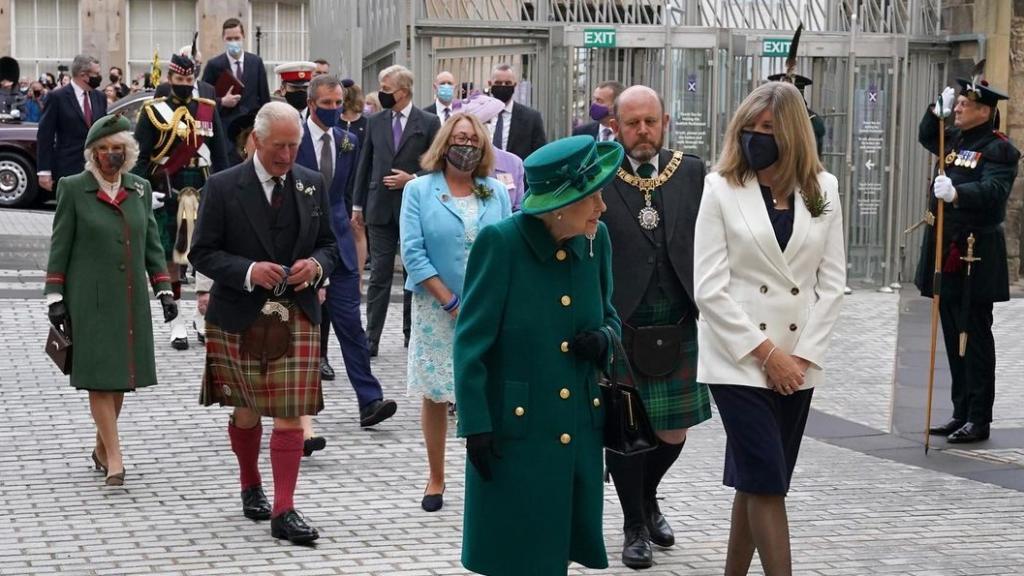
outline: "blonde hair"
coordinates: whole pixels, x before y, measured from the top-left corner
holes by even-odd
[[[732,118],[726,131],[723,152],[714,169],[731,185],[741,187],[751,178],[756,178],[756,172],[748,165],[742,150],[742,132],[753,128],[757,118],[766,110],[771,110],[773,117],[773,135],[779,151],[778,159],[775,164],[775,188],[789,192],[799,188],[807,203],[814,203],[820,200],[822,192],[818,180],[818,174],[825,171],[817,155],[815,138],[804,100],[798,89],[791,84],[780,82],[768,82],[757,87],[743,101]]]
[[[495,155],[489,132],[475,116],[464,112],[460,112],[453,115],[442,125],[430,147],[420,158],[420,164],[423,169],[429,171],[443,171],[447,164],[446,155],[450,140],[456,125],[463,120],[469,121],[482,146],[483,153],[480,163],[472,175],[476,177],[486,177],[491,174],[495,161]]]
[[[405,90],[411,93],[414,81],[414,77],[411,71],[405,67],[400,65],[393,65],[386,68],[379,73],[378,80],[382,82],[389,77],[395,79],[396,88]]]
[[[140,152],[138,143],[134,137],[133,133],[126,131],[118,132],[97,140],[84,149],[83,154],[85,161],[85,170],[95,173],[100,173],[99,165],[95,161],[93,150],[100,145],[105,143],[109,145],[123,145],[125,152],[125,161],[118,173],[120,176],[132,170],[135,166],[138,160]]]

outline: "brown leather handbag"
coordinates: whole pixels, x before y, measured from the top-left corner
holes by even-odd
[[[269,363],[291,353],[292,347],[291,331],[288,322],[290,314],[288,308],[278,302],[267,302],[264,306],[256,320],[241,334],[240,348],[241,352],[260,361],[260,374],[266,374]]]
[[[51,323],[45,347],[47,354],[64,375],[69,375],[72,367],[72,343],[70,337],[63,331]],[[67,333],[70,333],[70,319],[65,322]]]

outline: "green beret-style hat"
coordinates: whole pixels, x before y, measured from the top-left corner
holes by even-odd
[[[524,160],[525,178],[528,185],[527,194],[522,203],[522,212],[535,215],[553,211],[578,201],[603,188],[612,178],[623,161],[624,150],[618,142],[597,142],[591,135],[580,135],[557,140],[539,148]]]
[[[130,121],[124,116],[120,114],[111,114],[101,118],[93,123],[87,135],[85,143],[85,148],[87,148],[96,141],[111,135],[121,132],[132,132],[132,127]]]

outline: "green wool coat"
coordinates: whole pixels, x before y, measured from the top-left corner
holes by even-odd
[[[568,348],[575,333],[607,326],[618,335],[621,324],[612,305],[611,247],[605,225],[600,223],[591,254],[590,243],[582,235],[557,246],[540,219],[521,213],[482,230],[472,248],[467,267],[463,301],[457,323],[454,347],[455,393],[459,411],[458,434],[462,437],[492,431],[496,455],[490,458],[493,478],[486,482],[467,461],[462,556],[463,565],[474,572],[494,576],[549,576],[566,574],[569,560],[594,568],[608,567],[603,539],[602,430],[604,415],[598,383],[598,365],[577,359]]]
[[[148,181],[131,174],[122,175],[122,190],[113,202],[99,187],[93,173],[85,172],[60,179],[57,190],[57,209],[54,217],[45,293],[62,294],[71,318],[72,359],[71,386],[80,389],[107,391],[127,391],[156,384],[151,311],[146,285],[152,283],[155,292],[171,289],[158,230],[151,208],[151,190]]]

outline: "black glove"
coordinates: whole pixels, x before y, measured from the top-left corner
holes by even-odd
[[[170,322],[178,316],[178,307],[172,296],[173,295],[165,294],[158,297],[162,307],[165,323]]]
[[[49,321],[53,326],[63,330],[67,326],[69,315],[66,305],[62,300],[49,305],[48,312]]]
[[[490,481],[492,477],[490,462],[491,457],[498,457],[493,446],[493,434],[489,432],[469,435],[466,442],[467,456],[470,462],[476,469],[481,477],[485,481]]]
[[[604,355],[608,348],[608,340],[606,334],[601,330],[591,330],[577,333],[574,337],[571,344],[570,349],[577,358],[597,363]]]

